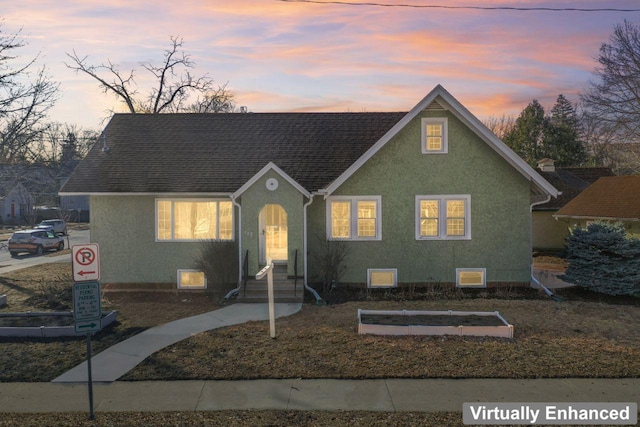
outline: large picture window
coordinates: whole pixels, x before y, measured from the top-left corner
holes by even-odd
[[[335,196],[327,199],[327,238],[332,239],[359,240],[381,240],[381,217],[380,210],[381,201],[380,196],[369,196],[355,197]]]
[[[156,199],[156,240],[161,241],[188,241],[211,240],[233,240],[233,205],[231,201],[210,199]]]
[[[416,196],[416,239],[420,240],[427,239],[471,239],[470,220],[470,195],[440,195],[438,196]]]

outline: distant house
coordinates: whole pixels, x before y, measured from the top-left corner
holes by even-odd
[[[28,220],[29,215],[33,212],[34,206],[34,200],[32,196],[22,184],[13,182],[0,182],[0,211],[1,219],[3,224],[12,224],[14,225],[21,224]]]
[[[308,283],[318,282],[323,273],[321,259],[328,242],[342,242],[349,250],[341,283],[379,287],[421,283],[441,283],[476,286],[531,283],[531,195],[557,197],[558,191],[484,126],[442,86],[435,87],[410,112],[190,114],[115,114],[104,130],[104,143],[96,144],[61,189],[61,196],[89,195],[91,204],[92,240],[100,245],[102,280],[106,283],[179,283],[186,279],[190,287],[207,285],[201,278],[191,282],[194,262],[202,241],[233,243],[240,266],[246,262],[249,275],[255,275],[268,259],[283,265],[289,276],[300,275]]]
[[[569,233],[569,228],[566,222],[558,221],[554,216],[559,210],[601,177],[614,176],[610,168],[600,167],[574,167],[556,168],[553,159],[541,159],[538,164],[538,172],[560,192],[559,196],[544,203],[534,205],[532,214],[533,240],[533,248],[538,249],[562,249],[565,245],[565,240]]]
[[[616,176],[600,178],[593,184],[568,203],[553,216],[570,227],[578,226],[584,228],[594,221],[600,221],[621,222],[625,227],[629,235],[640,237],[640,175],[632,175],[628,176]]]

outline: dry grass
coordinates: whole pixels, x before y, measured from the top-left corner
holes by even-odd
[[[44,425],[62,427],[84,427],[103,426],[118,427],[141,426],[241,427],[250,426],[255,427],[268,426],[272,427],[281,426],[327,426],[338,427],[342,426],[355,427],[395,426],[410,427],[441,426],[463,427],[461,413],[426,413],[406,412],[398,413],[346,411],[342,412],[320,411],[214,411],[216,412],[158,413],[97,413],[95,421],[90,421],[87,414],[22,414],[0,413],[0,427],[40,427]]]
[[[621,299],[601,298],[565,290],[565,302],[556,302],[533,293],[526,294],[527,300],[509,292],[500,294],[480,293],[481,298],[462,298],[458,293],[443,299],[433,292],[420,301],[406,301],[408,293],[385,294],[391,301],[372,301],[372,295],[366,295],[365,300],[325,306],[305,304],[301,313],[277,321],[277,340],[269,339],[268,322],[255,322],[200,334],[157,353],[125,377],[130,380],[155,379],[310,378],[469,377],[524,378],[558,377],[640,377],[640,330],[632,327],[640,316],[640,303],[621,303]],[[423,426],[427,425],[462,426],[461,413],[417,413],[298,411],[217,411],[177,413],[98,413],[94,422],[84,413],[22,414],[0,413],[0,426],[127,426],[131,425],[220,426]],[[356,335],[356,308],[382,309],[498,311],[515,326],[515,340],[448,337],[381,337]],[[94,352],[99,351],[150,326],[214,309],[217,303],[205,294],[169,292],[110,292],[103,295],[104,309],[119,309],[119,322],[93,338]],[[0,338],[0,381],[48,381],[86,359],[84,338],[48,340]],[[9,306],[0,311],[41,310],[34,303],[45,286],[71,287],[70,266],[65,264],[50,264],[19,271],[0,278],[0,293],[9,295]]]
[[[640,377],[640,331],[630,327],[640,316],[639,307],[582,301],[466,299],[461,301],[353,302],[330,306],[305,305],[300,313],[277,321],[277,340],[270,339],[267,322],[255,322],[200,334],[156,353],[123,378],[132,380],[157,379],[323,378],[481,378]],[[387,337],[358,335],[356,331],[357,308],[378,309],[499,311],[515,328],[514,340],[466,337]]]
[[[476,299],[459,292],[439,297],[435,294],[383,293],[384,301],[373,301],[375,295],[365,294],[363,300],[323,306],[305,304],[300,313],[277,321],[277,340],[269,337],[268,322],[254,322],[199,334],[156,353],[123,378],[129,380],[295,378],[473,378],[640,377],[640,329],[630,327],[640,316],[640,303],[622,303],[623,299],[597,298],[567,290],[565,302],[555,302],[534,292],[475,293]],[[465,337],[386,337],[357,335],[357,308],[378,309],[499,311],[515,328],[515,340]],[[120,312],[117,324],[96,335],[93,340],[95,353],[150,326],[215,309],[217,302],[204,293],[165,292],[109,292],[104,295],[104,309],[116,309]],[[0,354],[0,381],[48,381],[85,359],[84,340],[73,338],[53,340],[0,338],[3,350]],[[7,292],[10,306],[1,311],[33,310],[34,297],[45,283],[49,286],[71,287],[69,264],[51,264],[18,271],[0,279],[0,294]],[[407,301],[409,297],[423,299]]]

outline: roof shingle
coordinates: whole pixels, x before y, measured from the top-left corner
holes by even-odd
[[[103,141],[97,142],[63,187],[61,193],[229,193],[235,191],[271,161],[310,192],[326,187],[376,142],[406,114],[402,112],[382,113],[258,113],[236,114],[115,114],[103,132],[108,150],[103,150]]]
[[[612,219],[640,219],[640,175],[604,177],[599,179],[557,212],[555,216]]]

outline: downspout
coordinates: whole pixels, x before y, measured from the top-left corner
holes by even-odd
[[[238,286],[227,293],[224,298],[228,299],[233,295],[238,293],[242,285],[242,270],[243,266],[242,253],[242,226],[241,205],[236,202],[236,196],[232,194],[231,199],[234,206],[238,207],[238,264],[239,268],[238,273]]]
[[[308,202],[304,204],[303,209],[303,245],[304,279],[304,288],[313,294],[316,299],[316,304],[320,305],[322,299],[316,291],[308,285],[308,246],[307,223],[307,208],[313,201],[314,196],[311,194]]]
[[[531,224],[530,235],[530,257],[531,278],[532,282],[539,286],[549,297],[557,301],[561,301],[563,300],[557,297],[534,276],[533,255],[533,224]],[[535,202],[530,205],[530,211],[531,223],[533,223],[533,207],[539,205],[547,203],[551,200],[552,195],[547,195],[546,199],[538,202]]]

